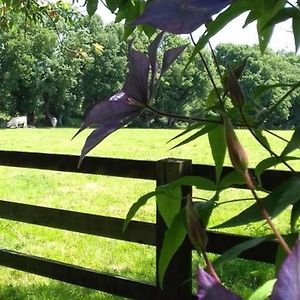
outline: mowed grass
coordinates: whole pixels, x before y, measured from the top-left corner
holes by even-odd
[[[152,181],[127,179],[122,178],[16,168],[0,167],[0,199],[97,214],[124,218],[130,206],[142,195],[154,189],[156,184]],[[0,238],[1,248],[5,248],[67,262],[94,269],[149,282],[155,282],[155,248],[129,243],[15,222],[0,220]],[[193,162],[209,164],[213,163],[207,138],[203,137],[187,145],[171,150],[175,143],[166,142],[180,132],[180,130],[122,129],[110,136],[92,151],[90,155],[121,158],[156,160],[171,157],[193,159]],[[0,299],[123,299],[99,292],[62,283],[0,266]],[[89,130],[71,140],[77,129],[58,129],[0,129],[0,150],[13,150],[34,152],[79,154]],[[225,285],[240,293],[245,297],[255,288],[272,276],[274,271],[272,265],[236,260],[225,265],[218,270]],[[268,155],[246,131],[239,131],[239,136],[249,155],[250,164],[253,168],[260,160]],[[252,203],[247,200],[229,205],[221,205],[216,209],[212,218],[211,226],[224,221]],[[268,228],[262,223],[228,230],[237,233],[260,235],[268,232]],[[153,199],[136,215],[138,220],[155,221],[155,204]],[[221,202],[238,198],[249,198],[249,192],[234,189],[222,193]],[[274,221],[284,232],[288,232],[288,212]],[[285,143],[268,135],[275,152],[280,153]],[[209,193],[201,191],[194,191],[198,197],[210,197]],[[291,132],[277,132],[286,138],[290,138]],[[300,164],[293,161],[293,166],[299,170]],[[230,165],[227,157],[226,164]]]

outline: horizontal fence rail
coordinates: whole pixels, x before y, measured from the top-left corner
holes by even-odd
[[[191,272],[190,263],[184,266],[184,259],[187,263],[191,256],[192,245],[186,240],[177,255],[170,263],[170,270],[166,273],[167,293],[158,289],[158,284],[153,285],[112,275],[81,267],[5,249],[0,249],[0,265],[40,275],[81,286],[135,299],[196,299],[191,294],[191,283],[185,288],[174,289],[174,285],[184,281],[187,271]],[[215,167],[207,165],[192,164],[191,161],[177,160],[150,161],[94,157],[86,157],[81,166],[77,168],[79,157],[74,155],[55,154],[13,151],[0,151],[0,165],[4,166],[79,173],[122,177],[138,179],[155,180],[158,185],[167,183],[175,178],[187,175],[201,176],[215,181]],[[158,213],[156,224],[147,222],[135,221],[130,222],[125,232],[122,231],[123,219],[85,213],[0,200],[0,218],[20,222],[109,238],[147,245],[155,246],[159,255],[163,234],[166,227]],[[212,253],[221,254],[239,244],[254,238],[250,237],[218,232],[208,231],[208,240],[207,251]],[[277,241],[269,240],[241,253],[239,257],[263,262],[274,263],[278,246]],[[263,188],[270,190],[274,189],[278,184],[292,176],[290,172],[286,171],[269,170],[264,172],[261,178]],[[233,171],[232,167],[224,167],[222,177]],[[183,194],[189,193],[189,187],[182,187]],[[183,270],[183,275],[178,277],[175,273],[179,273]],[[234,187],[247,188],[244,184]],[[254,174],[252,169],[249,174]]]

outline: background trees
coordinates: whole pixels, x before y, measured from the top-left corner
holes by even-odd
[[[89,108],[97,102],[106,99],[113,93],[121,89],[126,73],[127,55],[127,45],[124,39],[123,26],[119,24],[104,26],[99,16],[90,17],[82,15],[69,5],[59,2],[52,6],[49,15],[40,16],[41,22],[24,21],[23,16],[9,10],[5,15],[5,30],[0,31],[0,114],[5,118],[17,115],[28,114],[30,124],[38,121],[38,125],[50,125],[50,116],[56,116],[62,126],[79,126],[83,116]],[[284,95],[289,88],[279,87],[265,92],[258,97],[254,96],[258,84],[270,85],[281,83],[296,82],[300,61],[299,56],[289,53],[275,53],[269,50],[261,57],[258,47],[227,45],[218,45],[216,52],[218,62],[225,67],[247,57],[247,65],[241,80],[246,95],[247,107],[253,119],[259,119],[265,111],[274,105],[278,99]],[[155,109],[177,115],[187,115],[196,114],[202,117],[206,115],[210,104],[209,93],[212,89],[200,59],[195,59],[185,71],[185,67],[193,49],[188,47],[183,54],[164,76],[156,98],[152,104]],[[300,99],[300,92],[294,92],[286,98],[273,115],[264,122],[264,126],[270,128],[290,128],[299,125]],[[174,118],[163,118],[148,111],[140,116],[131,126],[147,126],[162,127],[180,125]],[[187,43],[186,39],[169,35],[161,46],[161,51]],[[135,45],[142,49],[149,38],[141,32],[135,32]],[[213,62],[204,49],[203,53],[214,73]],[[6,25],[13,22],[13,26]]]

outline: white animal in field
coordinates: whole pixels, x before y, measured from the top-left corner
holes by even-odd
[[[27,116],[18,116],[20,117],[16,117],[12,118],[8,123],[7,121],[7,127],[10,128],[20,128],[18,127],[23,126],[23,128],[26,128],[27,126]]]
[[[57,118],[56,117],[52,117],[51,120],[52,127],[56,128],[55,127],[57,126]]]

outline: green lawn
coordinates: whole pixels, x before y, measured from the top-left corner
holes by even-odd
[[[136,199],[147,192],[153,190],[155,183],[151,181],[127,179],[112,177],[76,174],[48,171],[0,167],[0,199],[112,216],[124,218],[129,208]],[[0,224],[1,233],[0,238],[1,247],[88,267],[154,283],[155,248],[102,238],[2,220]],[[213,163],[206,137],[192,143],[169,151],[173,144],[167,144],[168,140],[180,132],[178,130],[122,129],[108,137],[102,144],[92,151],[91,155],[109,157],[156,160],[168,157],[185,158],[192,158],[194,163]],[[0,299],[76,299],[121,299],[98,292],[66,284],[2,267],[0,267]],[[79,154],[85,138],[90,131],[85,132],[71,142],[76,129],[0,129],[1,150],[13,150],[37,152]],[[272,265],[235,260],[218,270],[225,284],[246,296],[256,287],[273,274]],[[246,132],[239,131],[241,141],[249,153],[250,165],[255,166],[260,159],[267,156],[267,152],[257,147],[256,141]],[[250,202],[239,202],[229,206],[219,205],[212,218],[212,225],[225,220],[247,206]],[[154,201],[150,200],[137,216],[138,220],[155,221]],[[237,233],[262,234],[268,231],[263,223],[233,230]],[[249,197],[249,192],[232,189],[222,195],[222,201]],[[288,230],[288,215],[286,214],[275,220],[279,227],[284,231]],[[271,137],[270,142],[274,147],[275,152],[279,152],[284,143]],[[196,196],[209,197],[208,193],[196,191]],[[279,132],[281,136],[290,137],[291,132]],[[300,169],[300,163],[294,163],[295,168]],[[230,164],[228,158],[225,164]]]

